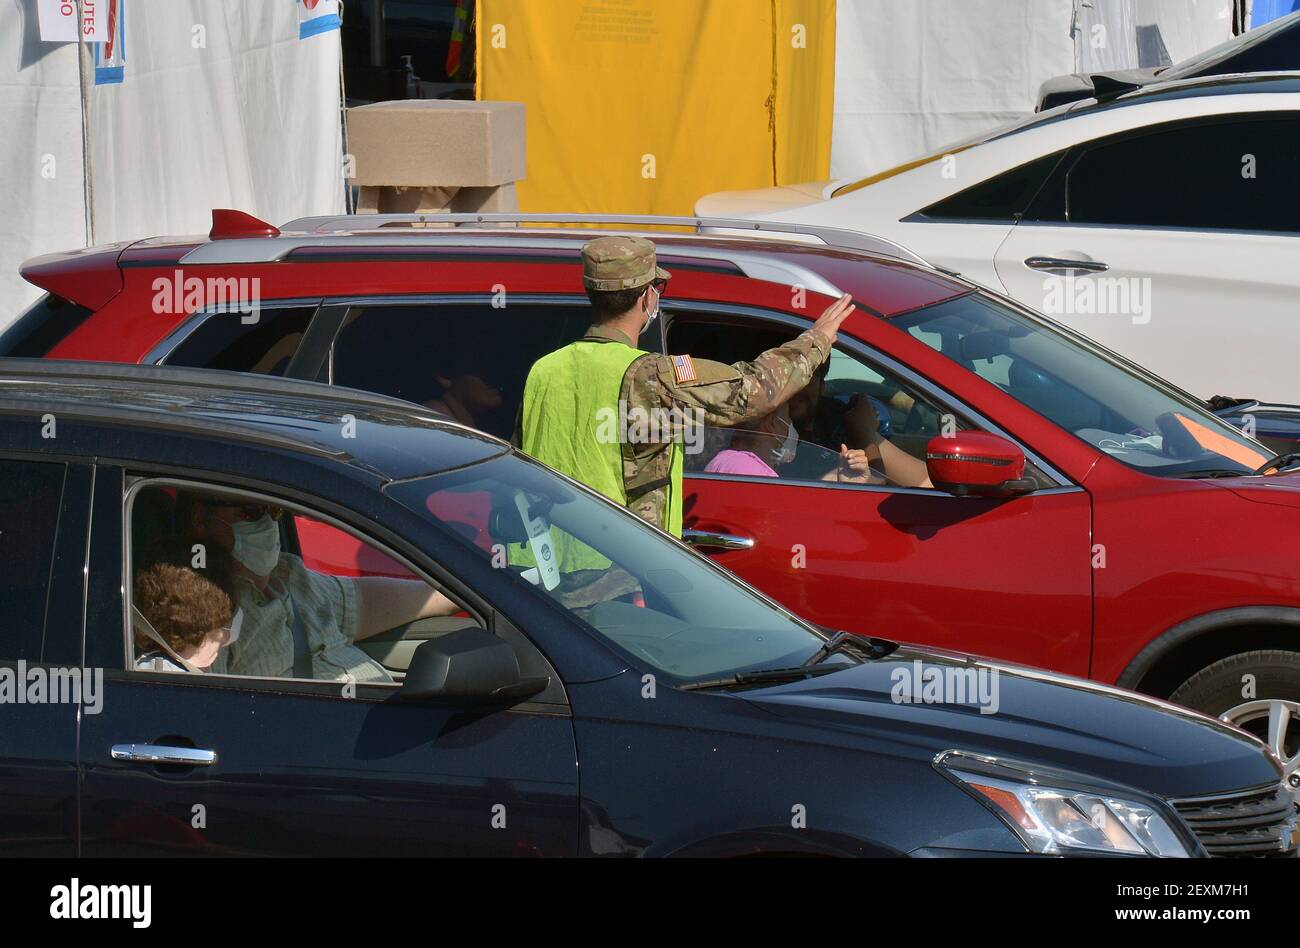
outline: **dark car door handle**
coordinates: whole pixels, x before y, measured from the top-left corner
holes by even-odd
[[[1088,272],[1104,272],[1109,269],[1109,265],[1098,261],[1086,260],[1076,260],[1054,257],[1032,256],[1023,261],[1027,267],[1037,270],[1074,270]]]
[[[111,758],[117,760],[137,763],[156,764],[174,764],[197,767],[211,766],[217,763],[218,757],[216,751],[196,748],[163,745],[143,744],[116,744],[111,747]]]
[[[691,545],[699,547],[729,550],[751,549],[756,545],[753,538],[711,531],[693,530],[683,530],[683,541]]]

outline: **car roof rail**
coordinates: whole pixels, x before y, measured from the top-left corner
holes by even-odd
[[[416,229],[391,232],[393,236],[381,236],[373,232],[304,234],[269,241],[261,238],[227,239],[201,244],[185,253],[178,261],[184,265],[219,265],[272,263],[290,259],[300,251],[322,248],[349,251],[367,250],[371,255],[394,251],[394,247],[453,247],[483,250],[544,250],[574,253],[574,236],[582,231],[567,230],[562,232],[546,229],[511,230],[508,234],[498,229],[462,231],[462,236],[452,238],[449,227],[435,230]],[[732,241],[729,245],[661,243],[658,254],[668,267],[676,267],[682,259],[693,263],[718,262],[752,279],[796,286],[835,298],[844,292],[829,279],[802,263],[800,256],[768,254],[742,241]],[[431,245],[430,234],[443,239]]]
[[[279,230],[291,240],[294,233],[318,235],[343,235],[362,230],[369,232],[379,229],[422,226],[426,229],[436,229],[440,225],[450,225],[454,228],[477,225],[542,224],[634,225],[638,226],[691,228],[698,236],[770,237],[785,238],[802,236],[814,239],[830,247],[864,252],[902,260],[929,268],[930,264],[921,256],[889,239],[836,227],[781,221],[690,216],[601,214],[472,213],[434,213],[339,215],[298,218],[285,224]]]

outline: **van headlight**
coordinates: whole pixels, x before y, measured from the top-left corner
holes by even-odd
[[[1170,819],[1150,804],[1102,792],[1072,787],[1047,775],[1002,762],[951,752],[938,758],[935,766],[1000,816],[1031,852],[1058,855],[1086,853],[1188,858],[1191,853]]]

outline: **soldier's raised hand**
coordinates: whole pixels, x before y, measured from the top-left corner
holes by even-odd
[[[841,325],[854,308],[850,294],[845,294],[821,314],[813,324],[812,330],[822,336],[829,346],[836,341],[838,331]]]

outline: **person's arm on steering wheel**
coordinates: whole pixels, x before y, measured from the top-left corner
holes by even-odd
[[[884,472],[889,482],[897,486],[919,488],[932,488],[925,463],[893,445],[890,441],[879,434],[876,411],[867,395],[854,395],[844,419],[847,443],[850,447],[866,450],[868,457],[878,456],[884,468]]]

